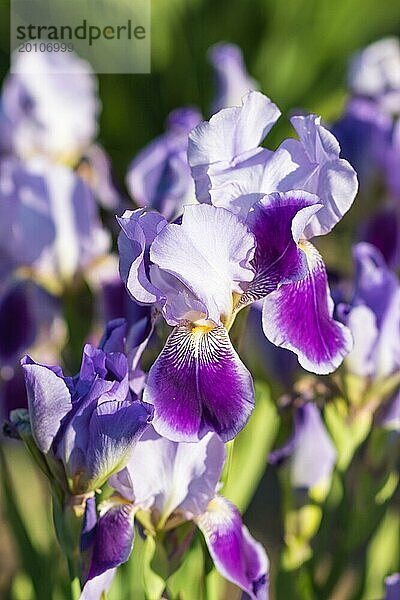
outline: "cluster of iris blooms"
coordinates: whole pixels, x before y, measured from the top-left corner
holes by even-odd
[[[143,149],[130,164],[125,183],[138,209],[132,210],[113,183],[109,158],[95,141],[100,106],[94,77],[87,64],[72,55],[30,55],[18,60],[45,61],[46,75],[25,76],[29,64],[9,75],[3,86],[0,121],[1,142],[0,183],[2,289],[0,301],[0,323],[5,324],[0,347],[3,405],[25,406],[20,381],[25,382],[27,407],[12,410],[6,425],[7,434],[22,439],[50,481],[57,535],[68,561],[73,597],[100,600],[111,586],[117,567],[128,560],[135,544],[135,529],[145,538],[153,558],[161,547],[167,556],[168,576],[184,562],[197,528],[201,532],[216,569],[248,597],[259,600],[268,598],[269,562],[264,547],[251,536],[234,504],[219,492],[235,451],[234,440],[247,425],[257,402],[252,376],[232,343],[239,320],[248,365],[255,359],[273,379],[296,380],[288,402],[293,418],[293,432],[287,443],[264,457],[265,464],[288,464],[291,486],[313,497],[326,498],[335,466],[346,462],[332,430],[328,433],[324,421],[334,422],[332,390],[346,393],[346,419],[369,417],[358,442],[374,426],[399,432],[400,292],[396,274],[399,188],[394,161],[399,160],[400,46],[396,40],[384,40],[362,51],[352,61],[349,76],[351,97],[341,119],[328,129],[317,115],[296,114],[290,119],[297,136],[285,139],[274,152],[261,145],[281,112],[247,74],[239,48],[222,43],[209,51],[217,82],[212,117],[206,121],[195,107],[177,109],[168,116],[166,132]],[[360,177],[359,197],[367,196],[377,179],[384,188],[387,202],[358,233],[360,241],[354,246],[355,281],[335,283],[331,295],[325,263],[311,240],[330,233],[352,205],[358,192],[356,169]],[[65,297],[77,312],[75,292],[81,285],[88,285],[97,301],[97,324],[83,350],[79,374],[66,377],[58,364],[69,326]],[[118,256],[111,253],[111,234],[101,222],[99,206],[119,214]],[[74,75],[60,77],[58,61],[73,61]],[[399,589],[399,576],[387,578],[387,599]],[[171,593],[165,576],[154,594]],[[162,348],[156,335],[170,327]],[[304,370],[317,376],[334,374],[330,380],[305,375]],[[100,340],[97,331],[102,322],[105,330]]]

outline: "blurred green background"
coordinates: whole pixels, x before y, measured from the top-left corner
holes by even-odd
[[[213,91],[211,73],[206,57],[207,49],[218,41],[234,42],[242,48],[249,73],[260,83],[261,89],[277,103],[284,114],[298,108],[319,113],[327,121],[334,119],[342,110],[346,96],[346,69],[348,58],[353,51],[381,37],[400,33],[400,4],[399,0],[232,0],[152,0],[152,73],[148,75],[99,75],[102,109],[99,139],[111,156],[117,180],[122,188],[127,166],[138,150],[162,131],[167,114],[178,106],[197,105],[208,118],[211,98]],[[49,573],[49,565],[40,564],[41,551],[49,545],[49,535],[42,532],[49,529],[49,505],[43,505],[40,485],[32,477],[28,497],[26,493],[26,478],[33,466],[21,453],[20,459],[8,462],[15,479],[19,498],[37,546],[35,557],[43,571],[43,581],[56,575]],[[269,473],[263,479],[248,511],[246,519],[255,536],[264,542],[273,555],[273,541],[280,538],[279,521],[279,498],[272,497],[267,491],[276,484],[273,473]],[[327,243],[325,254],[328,264],[341,265],[343,253],[345,264],[349,264],[348,255],[340,250],[340,237],[344,236],[350,241],[357,214],[357,206],[351,219],[338,227]],[[0,77],[4,78],[9,66],[9,1],[0,0]],[[9,534],[0,525],[0,561],[3,565],[0,576],[0,599],[4,583],[15,566]],[[275,146],[289,131],[289,124],[282,119],[270,135],[268,144]],[[27,600],[31,597],[30,585],[21,574],[15,598]],[[62,569],[61,557],[55,553],[54,562]],[[2,505],[7,500],[2,491]],[[290,597],[277,600],[296,600]],[[264,501],[269,495],[269,505]]]

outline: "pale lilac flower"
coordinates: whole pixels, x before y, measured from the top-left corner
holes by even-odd
[[[32,52],[13,54],[13,72],[8,75],[5,81],[2,94],[3,127],[9,127],[11,142],[11,151],[23,159],[38,154],[64,161],[75,161],[92,142],[97,132],[97,121],[100,105],[97,95],[97,83],[90,65],[72,53],[52,52]]]
[[[390,113],[398,113],[400,105],[400,43],[399,38],[385,38],[372,44],[355,54],[351,61],[348,76],[348,83],[351,90],[354,95],[371,98],[378,102],[383,109]]]
[[[214,83],[215,89],[214,98],[212,104],[212,114],[224,108],[240,105],[243,96],[251,90],[255,90],[259,87],[256,81],[251,78],[247,73],[241,49],[234,44],[220,42],[211,47],[208,52],[209,59],[214,71]]]
[[[111,478],[110,483],[117,492],[100,507],[100,517],[94,532],[92,556],[88,577],[90,583],[128,559],[134,542],[134,515],[139,509],[148,513],[154,526],[168,531],[187,521],[193,521],[202,531],[216,568],[223,576],[237,585],[253,600],[267,598],[268,574],[268,559],[262,546],[252,538],[243,524],[238,510],[227,500],[216,493],[225,458],[224,444],[214,434],[209,434],[196,444],[176,443],[161,437],[150,428],[143,436],[133,452],[126,468]]]
[[[397,277],[387,266],[380,252],[372,245],[365,243],[359,243],[354,248],[353,254],[356,268],[354,296],[351,303],[344,311],[343,319],[352,332],[354,340],[354,347],[346,359],[347,368],[352,372],[360,376],[376,378],[389,376],[400,367],[400,287]]]
[[[269,462],[278,465],[289,460],[290,470],[290,479],[293,487],[308,490],[319,484],[326,482],[331,476],[337,457],[337,453],[332,441],[327,432],[318,409],[313,403],[309,402],[294,409],[294,431],[292,436],[283,447],[272,452],[269,457]]]
[[[102,226],[93,194],[89,187],[69,168],[38,159],[24,163],[14,159],[0,161],[0,254],[11,268],[30,267],[40,280],[51,284],[54,280],[69,281],[107,251],[110,243],[109,235]]]
[[[157,209],[166,219],[171,219],[180,214],[184,204],[195,202],[194,186],[187,160],[188,133],[201,121],[201,115],[195,108],[181,108],[174,111],[169,115],[166,126],[166,132],[157,138],[142,150],[138,154],[129,166],[127,177],[127,187],[132,197],[139,206],[145,206]]]

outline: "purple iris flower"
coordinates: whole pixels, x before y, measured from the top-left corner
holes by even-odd
[[[269,462],[278,465],[288,460],[290,465],[290,476],[293,487],[308,490],[328,480],[332,473],[337,457],[337,453],[332,441],[325,428],[318,408],[312,403],[308,402],[302,406],[295,408],[294,417],[294,431],[292,436],[286,444],[281,448],[272,452],[269,457]]]
[[[167,219],[171,219],[180,214],[183,204],[195,202],[194,187],[187,160],[188,133],[201,121],[201,115],[195,108],[182,108],[174,111],[169,115],[166,127],[166,132],[154,140],[137,155],[129,167],[127,178],[127,186],[132,197],[139,206],[146,206],[156,209]]]
[[[108,336],[102,343],[104,348],[110,348],[111,352],[95,348],[89,344],[85,346],[79,375],[73,378],[64,376],[60,367],[50,367],[35,363],[28,355],[22,360],[28,399],[29,412],[33,437],[37,446],[51,465],[56,465],[57,473],[64,472],[58,479],[63,488],[73,494],[87,494],[100,487],[112,473],[122,468],[128,459],[130,451],[145,429],[151,417],[151,409],[137,399],[129,387],[129,374],[127,358],[120,352],[111,351],[122,342],[114,326],[108,332]]]
[[[387,266],[380,252],[372,245],[365,243],[359,243],[354,248],[353,254],[356,268],[354,295],[351,304],[344,311],[343,319],[352,332],[354,340],[354,347],[346,359],[347,368],[356,375],[375,378],[388,376],[397,370],[400,366],[400,346],[399,342],[400,324],[400,287],[397,277]]]
[[[236,187],[236,197],[217,207],[214,202],[222,188],[208,189],[213,201],[185,207],[182,220],[170,225],[162,215],[142,209],[126,212],[119,220],[122,230],[119,238],[120,272],[132,297],[141,304],[154,304],[174,329],[162,352],[150,371],[144,394],[146,401],[155,405],[154,426],[159,433],[175,441],[196,441],[209,431],[214,431],[225,441],[234,437],[249,418],[254,402],[251,378],[230,343],[228,333],[238,311],[248,304],[264,298],[263,327],[266,337],[276,345],[294,351],[303,367],[315,373],[328,373],[337,368],[352,347],[350,331],[333,319],[333,303],[329,291],[325,267],[321,257],[309,240],[313,237],[330,231],[351,204],[357,187],[355,173],[347,162],[339,159],[339,147],[334,137],[318,124],[315,117],[296,117],[301,141],[287,140],[275,153],[253,146],[261,141],[277,117],[278,109],[262,94],[251,92],[244,98],[242,107],[222,110],[208,122],[200,124],[190,135],[189,155],[199,163],[191,169],[201,190],[206,179],[214,187],[213,172],[231,182],[227,185],[233,191],[233,178],[241,179],[243,170],[258,182],[252,192],[244,195]],[[267,161],[262,167],[265,178],[285,181],[284,185],[297,184],[301,190],[265,194],[258,178],[257,162],[267,152]],[[303,190],[301,186],[321,193],[319,197]],[[221,160],[229,155],[233,160]]]
[[[256,81],[251,78],[247,73],[241,49],[234,44],[226,43],[218,43],[211,47],[208,52],[209,60],[214,70],[215,88],[215,96],[212,105],[212,114],[227,107],[240,105],[242,97],[251,90],[255,90],[259,87]]]
[[[396,573],[385,578],[385,600],[397,600],[400,596],[400,573]]]
[[[110,478],[109,484],[115,489],[115,494],[100,507],[100,516],[94,533],[92,558],[88,578],[90,583],[128,559],[134,543],[134,525],[135,513],[140,510],[148,514],[155,529],[169,531],[186,521],[193,521],[202,532],[215,565],[221,574],[244,590],[252,600],[267,598],[268,580],[268,559],[262,546],[253,539],[244,525],[236,507],[216,492],[225,460],[225,445],[213,434],[209,434],[196,444],[172,442],[160,436],[150,427],[136,446],[126,468]]]
[[[13,54],[13,73],[9,74],[5,80],[2,93],[2,121],[1,128],[8,130],[11,143],[10,151],[20,157],[27,158],[38,154],[70,162],[76,160],[91,143],[97,132],[97,120],[100,104],[97,94],[97,81],[89,64],[71,53],[53,52],[34,52]]]
[[[121,275],[134,299],[142,304],[155,304],[174,328],[162,352],[150,370],[144,394],[145,400],[155,406],[155,427],[159,433],[177,441],[197,441],[209,431],[216,431],[224,441],[233,438],[247,422],[254,405],[254,394],[251,376],[240,360],[230,342],[227,329],[232,318],[235,303],[255,274],[250,263],[254,253],[254,238],[246,226],[234,215],[224,209],[203,205],[186,206],[181,224],[168,224],[161,215],[141,209],[133,212],[127,211],[119,220],[122,230],[119,241]]]
[[[87,267],[106,252],[109,246],[109,234],[102,228],[93,194],[88,186],[71,169],[39,159],[23,163],[15,159],[0,161],[0,254],[10,269],[21,267],[30,267],[40,280],[51,285],[53,280],[69,281],[73,276]]]

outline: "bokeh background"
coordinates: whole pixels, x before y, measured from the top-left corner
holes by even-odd
[[[356,50],[387,35],[400,35],[400,4],[397,0],[261,0],[152,0],[152,71],[150,75],[99,75],[99,88],[102,105],[99,140],[111,157],[118,185],[123,189],[127,166],[140,148],[163,131],[166,116],[174,108],[187,105],[197,105],[208,118],[212,93],[211,69],[207,61],[207,49],[219,40],[233,42],[241,46],[249,73],[260,83],[261,90],[277,104],[285,115],[298,108],[321,114],[324,121],[331,122],[342,112],[346,98],[346,70],[349,56]],[[18,572],[12,594],[13,600],[29,600],[36,597],[47,598],[48,581],[64,568],[59,553],[53,552],[53,567],[40,558],[56,547],[51,533],[49,504],[43,500],[45,483],[33,473],[33,466],[22,450],[15,448],[9,456],[8,467],[14,482],[17,500],[26,518],[26,525],[35,541],[35,548],[26,546],[27,560],[35,560],[43,576],[43,596],[35,596],[29,581],[19,566],[24,559],[16,554],[12,533],[4,521],[4,510],[11,497],[0,489],[2,519],[0,526],[0,598],[7,598],[9,579]],[[280,499],[276,492],[276,472],[268,469],[246,513],[245,519],[255,536],[265,543],[273,560],[281,538],[279,513]],[[324,254],[330,269],[351,270],[350,248],[355,221],[368,211],[368,207],[356,205],[325,243]],[[9,3],[5,0],[0,0],[0,78],[5,77],[9,67]],[[289,132],[288,120],[282,118],[268,138],[268,147],[275,147]],[[353,596],[365,600],[377,600],[373,584],[363,595]],[[296,600],[281,585],[278,600]],[[353,598],[351,593],[340,591],[331,600]],[[389,521],[386,526],[396,536],[397,529]],[[300,583],[307,599],[307,580]],[[380,577],[378,565],[376,580]],[[384,545],[379,556],[385,552]]]

